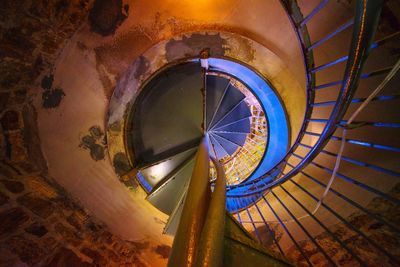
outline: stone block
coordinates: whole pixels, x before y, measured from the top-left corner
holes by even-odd
[[[4,267],[13,266],[20,266],[22,265],[17,256],[9,251],[4,249],[0,249],[0,266]]]
[[[10,251],[18,255],[21,261],[31,266],[39,263],[48,253],[48,251],[46,251],[37,243],[23,236],[14,236],[7,240],[7,245]]]
[[[21,162],[25,162],[27,159],[27,152],[24,141],[21,131],[13,131],[6,134],[6,142],[7,142],[10,149],[9,151],[9,155],[8,156],[11,161],[16,163]]]
[[[10,93],[6,92],[2,93],[0,93],[0,112],[2,112],[6,107],[9,99]]]
[[[47,170],[47,163],[45,159],[41,150],[39,132],[37,124],[37,114],[35,108],[30,104],[24,106],[22,110],[22,115],[24,126],[23,136],[28,154],[30,162],[36,166],[40,170]]]
[[[0,181],[4,186],[7,190],[13,193],[20,193],[24,191],[24,186],[21,182],[8,180],[2,179]]]
[[[160,245],[156,247],[154,251],[158,254],[164,259],[170,258],[169,257],[169,256],[171,252],[171,246],[165,245]]]
[[[82,242],[82,240],[71,228],[67,227],[61,223],[57,223],[54,228],[56,232],[57,233],[58,233],[65,243],[68,243],[76,247],[80,245]]]
[[[52,258],[45,266],[52,267],[68,267],[72,266],[77,267],[88,267],[92,265],[88,263],[83,261],[72,251],[66,248],[62,248],[58,250],[58,251]]]
[[[86,247],[82,249],[81,252],[93,260],[93,263],[96,265],[103,266],[107,264],[107,263],[104,257],[97,251],[91,249],[87,247]]]
[[[67,222],[72,226],[78,231],[82,231],[88,219],[88,216],[84,213],[80,211],[77,211],[67,217]]]
[[[7,203],[9,198],[4,194],[1,192],[0,193],[0,206],[6,203]]]
[[[29,190],[33,191],[35,195],[45,198],[52,199],[58,197],[58,194],[55,188],[49,184],[42,178],[33,176],[28,176],[25,182],[25,183]]]
[[[1,125],[3,129],[4,130],[8,131],[12,130],[16,130],[20,128],[19,115],[17,111],[11,110],[7,110],[3,115],[0,120]]]
[[[15,232],[25,223],[29,220],[29,218],[28,214],[23,211],[24,210],[19,207],[17,208],[13,208],[0,212],[0,236],[4,236]]]
[[[46,227],[36,222],[32,224],[26,228],[25,229],[26,232],[36,236],[41,237],[45,235],[48,231]]]
[[[20,204],[24,206],[30,210],[37,215],[43,218],[46,218],[50,216],[54,210],[53,204],[51,202],[35,196],[31,193],[28,193],[18,198],[17,201]]]

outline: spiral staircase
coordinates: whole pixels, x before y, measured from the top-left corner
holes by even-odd
[[[176,236],[168,266],[277,266],[297,264],[315,266],[340,266],[345,257],[349,266],[365,266],[374,264],[359,247],[365,247],[385,265],[397,266],[400,262],[399,251],[388,251],[376,239],[343,215],[340,206],[351,207],[352,211],[358,212],[393,235],[399,235],[398,218],[391,218],[389,213],[380,213],[369,206],[370,201],[383,201],[395,210],[400,203],[398,199],[391,191],[400,175],[398,161],[398,138],[391,138],[397,135],[399,126],[392,114],[398,110],[398,89],[382,91],[394,79],[398,79],[399,60],[394,57],[393,64],[372,70],[383,46],[398,43],[399,32],[377,38],[375,33],[378,26],[382,1],[356,0],[354,19],[339,26],[326,36],[316,39],[308,31],[307,26],[330,2],[326,0],[322,1],[304,16],[297,1],[281,0],[296,33],[302,51],[306,74],[307,105],[300,132],[294,142],[289,142],[287,137],[273,139],[278,124],[288,125],[285,115],[278,121],[271,120],[276,109],[265,109],[264,100],[250,84],[244,82],[239,73],[234,74],[221,70],[216,64],[223,59],[214,58],[212,53],[173,64],[159,71],[145,83],[130,111],[126,135],[126,146],[134,163],[134,176],[147,194],[146,200],[169,217],[163,233]],[[348,54],[327,62],[318,62],[318,48],[346,31],[350,33]],[[283,248],[271,228],[275,224],[284,235],[283,240],[292,243],[294,250]],[[333,68],[342,77],[336,81],[319,82]],[[352,233],[347,239],[331,229],[338,223]],[[332,252],[318,235],[323,231],[335,245],[336,253]],[[278,100],[275,108],[284,114],[287,108]],[[279,149],[285,153],[272,159],[269,153]],[[307,251],[305,242],[316,251],[311,258]],[[368,86],[368,79],[378,79],[377,87]],[[360,192],[365,197],[352,197],[352,191]],[[373,177],[363,180],[361,175],[370,172]],[[381,131],[391,137],[387,140],[380,138]],[[373,113],[376,108],[387,109],[379,112],[379,118]],[[267,235],[270,243],[268,248],[264,247]],[[369,65],[369,55],[375,60]],[[249,69],[256,76],[258,71]],[[228,64],[239,64],[226,60]]]

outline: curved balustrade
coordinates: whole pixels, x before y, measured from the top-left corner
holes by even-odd
[[[302,263],[312,266],[316,264],[307,252],[303,242],[308,241],[320,255],[320,259],[332,266],[344,264],[332,255],[331,247],[325,245],[309,227],[311,222],[323,230],[325,237],[333,241],[353,265],[364,265],[375,264],[367,256],[362,254],[360,246],[365,247],[377,255],[382,264],[399,265],[399,258],[397,252],[388,250],[378,240],[365,229],[354,223],[354,219],[343,213],[334,201],[324,201],[318,190],[326,190],[330,196],[350,209],[364,215],[371,221],[395,235],[400,234],[400,229],[395,219],[357,198],[348,190],[334,187],[321,176],[330,177],[344,183],[361,194],[368,194],[369,200],[382,201],[394,209],[400,205],[400,201],[397,196],[370,180],[362,179],[363,174],[372,171],[380,178],[391,177],[393,186],[397,183],[396,178],[400,177],[400,172],[376,160],[371,163],[361,155],[365,149],[373,149],[375,154],[391,153],[398,158],[399,147],[371,138],[360,137],[353,133],[366,128],[372,134],[379,135],[379,131],[394,135],[398,134],[399,123],[380,118],[375,121],[363,118],[348,125],[349,117],[355,108],[366,101],[367,97],[357,95],[360,81],[383,77],[393,70],[394,66],[387,66],[372,70],[368,69],[361,73],[371,51],[375,51],[381,46],[398,41],[399,31],[374,41],[375,31],[378,24],[382,1],[361,0],[357,1],[355,18],[339,26],[327,35],[312,42],[306,25],[329,4],[328,0],[321,1],[307,16],[303,16],[297,1],[281,0],[282,4],[287,12],[297,34],[304,58],[307,85],[308,105],[300,134],[283,159],[273,168],[258,178],[227,187],[227,209],[233,211],[238,221],[254,234],[254,237],[263,243],[260,229],[266,228],[273,247],[283,255],[290,258],[292,253],[282,246],[279,240],[270,229],[270,224],[276,224],[292,243],[299,256]],[[349,54],[316,66],[313,51],[347,30],[352,30],[352,38]],[[327,71],[345,61],[344,79],[316,84],[316,76],[319,72]],[[341,171],[320,160],[321,157],[328,158],[330,163],[338,159],[352,168],[362,168],[362,172],[357,174]],[[399,96],[398,91],[383,94],[372,98],[371,105],[396,102]],[[352,239],[358,240],[363,244],[358,246],[336,232],[336,225],[326,222],[326,216],[341,225],[352,234]],[[361,152],[351,156],[332,151],[338,144],[351,145],[353,149]],[[350,137],[342,137],[340,132],[344,129],[348,129]],[[326,99],[326,92],[330,93],[330,99]],[[325,109],[325,113],[315,109]],[[298,229],[300,235],[292,229]],[[305,197],[310,201],[304,202]],[[340,90],[334,91],[338,86]]]
[[[331,84],[342,84],[341,89],[336,100],[323,103],[314,102],[316,90],[321,89],[321,86],[315,86],[315,73],[323,69],[320,67],[315,68],[312,51],[316,46],[311,44],[306,25],[309,20],[329,2],[323,1],[304,19],[295,1],[282,1],[294,26],[302,48],[306,70],[308,103],[304,121],[299,135],[294,144],[290,149],[284,159],[268,172],[254,180],[236,185],[228,186],[227,197],[244,197],[259,194],[289,179],[298,173],[314,159],[318,155],[338,126],[342,119],[349,105],[353,103],[363,102],[363,99],[352,99],[360,77],[373,76],[379,74],[361,74],[362,66],[367,58],[368,52],[371,48],[375,48],[383,41],[378,41],[371,45],[378,19],[381,1],[358,1],[356,20],[349,25],[353,25],[353,38],[349,54],[346,58],[347,62],[343,80]],[[282,169],[284,163],[295,157],[293,154],[301,145],[304,137],[310,134],[307,130],[309,123],[313,121],[312,115],[314,106],[335,105],[328,119],[324,119],[325,126],[317,141],[313,146],[309,146],[310,150],[305,157],[292,168],[288,174],[281,176],[277,175],[277,170]],[[271,182],[266,184],[262,181],[267,177],[272,177],[276,178]],[[397,98],[398,96],[376,98],[379,101]],[[240,190],[238,194],[231,193],[237,188],[242,188],[247,186],[248,190]],[[343,25],[333,32],[337,34],[342,31]],[[380,74],[385,73],[391,69],[387,69],[375,72]],[[321,43],[329,40],[329,38],[324,38],[317,42]],[[335,60],[335,63],[327,64],[330,66],[340,63],[340,60]]]

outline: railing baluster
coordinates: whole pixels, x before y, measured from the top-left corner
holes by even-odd
[[[298,26],[302,27],[317,14],[320,10],[326,6],[329,1],[330,0],[322,0],[310,13],[310,14],[305,17]]]
[[[352,250],[340,239],[325,225],[314,215],[296,198],[291,194],[289,192],[287,189],[282,186],[284,185],[279,185],[282,190],[283,190],[305,211],[306,211],[307,215],[314,219],[330,236],[344,248],[347,252],[363,266],[366,266],[366,263],[361,260],[354,252],[353,250]]]
[[[236,214],[238,222],[241,224],[242,224],[241,218],[239,214],[239,210],[238,199],[236,198],[233,199],[235,206]]]
[[[353,121],[354,124],[359,124],[365,126],[381,127],[392,128],[400,128],[400,123],[381,122],[377,122],[359,121]],[[326,119],[321,119],[312,118],[308,119],[309,122],[322,123],[326,123],[329,121]],[[340,123],[344,125],[347,124],[347,120],[341,120]]]
[[[361,74],[360,79],[364,79],[380,75],[385,74],[391,71],[393,67],[393,66],[379,70],[374,71],[367,73]],[[328,83],[315,86],[314,90],[318,90],[337,85],[341,84],[343,81],[341,80],[337,80],[339,81],[336,81]]]
[[[290,216],[297,224],[312,242],[317,248],[324,256],[333,266],[337,266],[335,262],[330,258],[314,238],[310,234],[306,229],[293,214],[287,207],[274,192],[275,191],[271,190],[272,195],[276,198],[281,205],[287,212]]]
[[[262,245],[262,240],[257,228],[248,209],[246,206],[246,211],[250,220],[251,223],[255,232],[255,234],[257,237],[257,238]]]
[[[337,64],[347,60],[348,58],[348,56],[344,56],[337,59],[324,64],[319,66],[312,69],[311,70],[312,73],[316,73],[316,72],[320,71]]]
[[[256,202],[255,201],[253,202],[257,210],[260,215],[265,226],[268,230],[268,232],[270,236],[280,252],[282,256],[286,256],[285,255],[277,240],[276,239],[274,234],[272,234],[272,233],[268,225],[268,224],[265,219]]]
[[[355,180],[338,172],[337,171],[336,176],[346,181],[358,186],[363,189],[380,196],[385,199],[397,205],[400,205],[400,200],[394,198],[382,192],[363,183]],[[309,163],[331,174],[333,173],[333,170],[324,166],[321,165],[315,162],[313,162]],[[293,155],[300,158],[300,160],[304,158],[294,153],[293,154]]]
[[[352,163],[356,165],[368,168],[387,174],[397,177],[400,177],[400,173],[392,170],[387,169],[371,164],[367,163],[357,160],[350,158],[351,157],[342,156],[342,160]],[[337,157],[337,154],[326,150],[322,150],[321,153],[335,157]],[[298,145],[308,148],[312,148],[311,146],[301,143]]]
[[[400,229],[396,226],[390,223],[385,220],[379,215],[377,215],[371,212],[360,205],[354,201],[332,188],[328,189],[337,196],[341,198],[353,206],[372,217],[379,222],[385,225],[393,231],[400,233]],[[300,172],[306,177],[319,185],[324,188],[326,188],[326,184],[325,184],[321,182],[304,171]]]
[[[359,140],[354,139],[350,139],[346,138],[345,142],[349,143],[362,146],[375,148],[385,150],[397,152],[400,152],[400,148],[392,147],[379,144],[376,144]],[[330,139],[333,140],[337,141],[341,141],[342,139],[341,137],[333,136],[331,136]],[[306,131],[305,134],[313,136],[320,136],[320,134]]]
[[[380,96],[375,97],[370,101],[385,101],[394,100],[400,98],[400,95],[382,95]],[[328,101],[324,102],[317,102],[311,105],[314,107],[319,106],[328,106],[333,105],[337,102],[335,101]],[[355,98],[353,99],[352,99],[351,103],[361,103],[365,101],[367,99],[365,98]]]
[[[347,221],[341,216],[332,209],[326,204],[322,201],[321,206],[322,206],[330,212],[337,218],[341,221],[350,229],[357,233],[367,241],[374,247],[389,258],[394,262],[399,263],[399,260],[395,257],[389,253],[381,246],[374,241],[369,238],[362,232],[355,227]],[[315,201],[318,203],[320,200],[296,182],[291,179],[288,180],[291,182],[299,188],[308,195]]]
[[[309,259],[300,246],[296,241],[285,225],[270,204],[263,195],[262,197],[265,202],[273,213],[275,217],[276,217],[280,224],[288,235],[292,241],[303,257],[307,262],[310,265],[308,266],[313,266]]]
[[[383,38],[379,40],[374,43],[372,48],[375,48],[383,45],[387,43],[392,41],[392,40],[400,37],[400,31],[398,31],[390,35],[386,36]]]
[[[324,37],[318,41],[314,43],[309,47],[306,49],[309,51],[316,48],[317,47],[325,42],[339,33],[343,31],[353,25],[353,18],[352,20],[342,25],[334,31]]]
[[[329,67],[344,61],[348,59],[348,56],[344,56],[342,57],[324,64],[319,66],[312,69],[311,70],[312,73],[314,73]],[[383,38],[373,43],[372,44],[370,47],[371,50],[375,49],[381,46],[395,38],[399,36],[400,36],[400,32],[397,32],[389,36]]]

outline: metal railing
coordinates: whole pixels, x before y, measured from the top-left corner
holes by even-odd
[[[357,0],[355,18],[348,21],[315,42],[311,42],[306,25],[329,4],[328,0],[321,1],[307,16],[303,16],[296,0],[280,0],[295,29],[303,54],[306,73],[307,94],[308,103],[303,124],[299,135],[283,160],[272,169],[256,179],[227,187],[228,209],[232,210],[241,224],[248,225],[248,230],[252,230],[256,238],[262,241],[257,225],[268,228],[272,217],[292,242],[306,264],[313,266],[313,262],[302,246],[300,241],[309,240],[330,266],[341,265],[320,242],[306,224],[302,223],[302,218],[307,218],[320,227],[324,233],[343,249],[355,263],[364,266],[371,263],[355,247],[336,233],[316,212],[319,207],[354,234],[354,238],[358,238],[367,244],[376,254],[384,257],[390,264],[398,265],[400,260],[392,251],[388,251],[372,237],[353,223],[347,215],[342,215],[337,209],[317,195],[304,184],[305,182],[326,191],[353,209],[364,214],[396,235],[400,234],[400,228],[397,223],[356,200],[346,192],[330,187],[336,177],[360,190],[379,198],[395,206],[400,206],[400,200],[376,186],[364,182],[338,170],[340,161],[392,177],[400,177],[400,172],[350,156],[342,156],[343,149],[336,154],[325,147],[328,143],[340,141],[341,145],[350,144],[358,148],[371,148],[396,153],[400,152],[400,147],[377,143],[356,138],[348,138],[340,136],[340,130],[367,126],[376,128],[395,129],[399,128],[400,124],[396,122],[353,121],[349,124],[345,117],[347,109],[368,100],[363,97],[354,97],[360,81],[389,73],[393,70],[393,66],[386,67],[362,73],[363,67],[371,51],[399,37],[399,31],[377,41],[373,42],[383,0]],[[347,29],[352,29],[352,37],[349,54],[315,67],[313,51],[336,36],[342,33]],[[316,74],[342,62],[346,62],[343,79],[316,85]],[[314,101],[319,98],[318,93],[334,88],[340,86],[335,99],[327,101]],[[274,234],[268,231],[275,247],[282,255],[287,256],[287,249],[283,248]],[[331,176],[331,181],[327,182],[310,173],[309,167]],[[376,96],[372,101],[393,101],[399,98],[398,94]],[[315,159],[320,156],[324,156],[338,162],[334,167],[329,167]],[[316,209],[312,210],[292,190],[300,192],[309,199],[309,203],[315,202]],[[327,108],[332,108],[325,118],[315,116],[315,108]],[[303,235],[301,239],[288,228],[289,223],[296,226]],[[310,125],[323,125],[321,131],[312,131]],[[304,216],[295,216],[294,205],[297,211],[303,212]],[[294,178],[301,174],[301,181]],[[290,199],[292,206],[284,201]],[[254,213],[260,220],[254,219]],[[286,218],[282,218],[283,211]],[[313,142],[308,142],[312,138]]]

